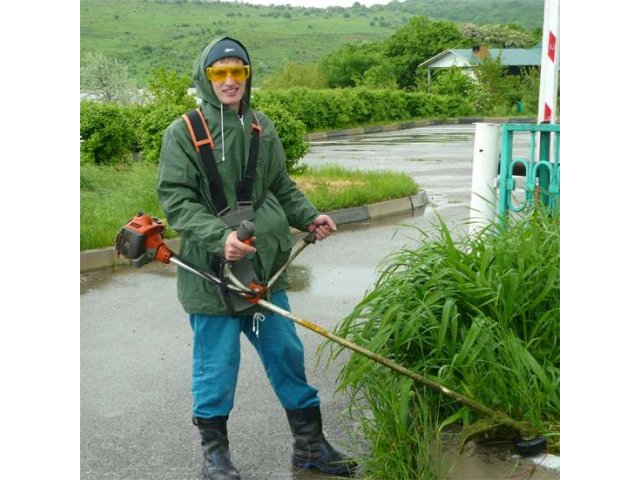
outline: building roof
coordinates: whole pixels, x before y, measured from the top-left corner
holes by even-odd
[[[490,58],[497,58],[499,57],[503,66],[540,66],[541,60],[541,48],[537,46],[531,49],[488,48],[488,54]],[[451,65],[436,64],[450,56],[456,57],[453,60],[460,60],[456,64],[460,66],[467,66],[476,65],[481,63],[481,59],[473,53],[472,49],[448,49],[421,63],[418,67],[448,67]]]

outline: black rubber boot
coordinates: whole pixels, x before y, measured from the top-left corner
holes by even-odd
[[[315,468],[327,474],[354,476],[357,465],[355,462],[333,448],[325,438],[323,432],[320,408],[316,406],[297,410],[286,410],[288,420],[294,439],[292,459],[293,465],[300,468]]]
[[[193,423],[198,427],[201,437],[201,442],[204,460],[203,461],[203,475],[206,480],[240,480],[240,476],[230,459],[229,445],[227,433],[227,421],[228,417],[222,416],[208,419],[193,417]]]

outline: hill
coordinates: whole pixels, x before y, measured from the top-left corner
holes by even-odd
[[[492,24],[517,24],[528,30],[542,29],[544,6],[544,0],[405,0],[401,2],[394,0],[385,6],[385,10],[393,10],[404,14],[417,15],[423,15],[433,19],[449,20],[460,23],[471,23],[479,25]]]
[[[150,68],[165,66],[182,73],[191,74],[193,62],[200,50],[213,38],[223,35],[230,35],[242,40],[251,53],[255,66],[257,86],[269,74],[280,69],[286,62],[311,63],[343,44],[381,41],[392,35],[396,29],[414,15],[425,15],[431,18],[474,23],[517,23],[528,28],[542,27],[543,0],[411,0],[367,7],[355,2],[351,8],[338,7],[316,8],[281,6],[270,7],[239,3],[197,0],[80,0],[81,53],[94,50],[126,62],[130,72],[140,86],[145,85]]]

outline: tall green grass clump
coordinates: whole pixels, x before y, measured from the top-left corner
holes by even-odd
[[[143,162],[137,162],[129,165],[106,166],[82,165],[80,172],[81,201],[80,218],[80,250],[86,250],[113,246],[115,237],[120,228],[141,210],[159,218],[164,217],[156,195],[156,185],[158,178],[157,165]],[[172,232],[167,229],[164,236],[171,236]]]
[[[560,215],[535,210],[508,221],[506,228],[495,225],[482,232],[456,240],[443,221],[431,231],[418,230],[420,243],[416,249],[404,249],[390,256],[384,264],[372,289],[336,330],[336,334],[350,339],[492,409],[504,412],[515,419],[527,421],[548,436],[551,451],[558,451],[560,407]],[[339,376],[339,388],[349,394],[351,414],[362,422],[364,435],[370,450],[363,463],[370,478],[443,478],[445,466],[438,463],[438,434],[448,426],[466,426],[481,418],[480,414],[358,355],[353,354],[344,365]],[[330,352],[334,359],[342,349]]]

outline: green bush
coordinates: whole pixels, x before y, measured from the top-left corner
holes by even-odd
[[[149,162],[158,163],[164,131],[176,119],[186,112],[184,105],[166,104],[159,104],[149,107],[141,117],[138,132],[141,149],[142,159]]]
[[[473,106],[461,96],[434,95],[423,92],[408,92],[395,89],[372,89],[365,87],[342,89],[310,89],[303,86],[287,89],[261,90],[254,92],[253,106],[271,118],[281,139],[287,155],[287,166],[292,174],[302,167],[297,162],[310,150],[305,138],[307,131],[323,131],[418,118],[463,116],[473,114]],[[158,70],[153,85],[153,101],[145,106],[119,106],[113,103],[81,102],[81,157],[82,161],[98,165],[118,163],[126,159],[128,153],[140,154],[144,161],[157,163],[165,129],[177,118],[191,108],[197,107],[193,97],[181,95],[185,80],[165,70]]]
[[[121,107],[123,115],[126,117],[128,125],[132,132],[131,142],[128,147],[131,152],[133,152],[134,158],[136,158],[138,154],[142,149],[140,126],[142,122],[142,119],[148,110],[148,107],[140,105],[130,105],[125,107]]]
[[[135,132],[130,117],[125,114],[123,108],[113,103],[104,103],[83,100],[80,107],[81,162],[99,165],[110,165],[125,161],[126,155],[130,152],[131,146],[135,144]]]
[[[470,102],[458,95],[435,95],[422,92],[410,92],[394,89],[374,89],[363,87],[340,89],[312,89],[299,87],[288,89],[262,90],[254,94],[255,102],[281,106],[306,125],[308,131],[324,131],[387,122],[406,120],[418,118],[463,116],[473,114],[474,110]]]
[[[295,118],[279,104],[260,104],[259,111],[269,117],[274,124],[277,133],[283,145],[286,156],[286,166],[289,174],[300,173],[306,168],[302,165],[298,165],[299,160],[306,155],[310,149],[309,143],[306,139],[306,129],[305,124]]]

